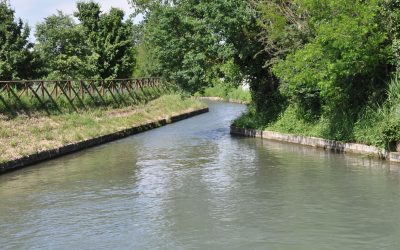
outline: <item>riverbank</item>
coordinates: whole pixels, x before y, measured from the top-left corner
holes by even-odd
[[[211,102],[209,113],[79,153],[47,162],[16,172],[0,176],[0,230],[4,232],[0,240],[0,245],[11,249],[48,248],[54,246],[67,249],[78,249],[82,246],[137,249],[191,248],[208,249],[262,248],[282,248],[325,249],[328,243],[333,242],[332,249],[379,249],[383,248],[396,249],[400,227],[400,168],[393,164],[364,157],[326,153],[315,148],[258,139],[231,137],[227,132],[231,121],[247,109],[243,105]]]
[[[52,116],[48,116],[37,114],[30,117],[24,116],[18,116],[12,119],[5,117],[1,117],[0,122],[1,131],[0,132],[0,171],[35,163],[48,158],[52,158],[58,154],[65,154],[113,140],[179,120],[183,119],[184,117],[207,111],[205,104],[193,99],[183,99],[177,95],[166,95],[144,105],[134,106],[116,109],[98,109]]]
[[[400,117],[399,113],[400,93],[400,76],[394,76],[388,84],[387,89],[383,88],[380,94],[383,95],[377,99],[368,101],[367,100],[359,101],[349,95],[347,100],[340,104],[330,108],[322,106],[323,102],[319,102],[318,99],[313,99],[305,93],[299,95],[299,99],[286,97],[280,93],[262,100],[254,100],[248,111],[235,120],[232,124],[236,127],[261,130],[273,131],[286,134],[292,134],[301,136],[314,137],[350,143],[356,143],[373,146],[390,151],[399,151],[396,146],[400,140]],[[309,102],[305,104],[298,103],[301,98],[308,99]]]
[[[329,150],[340,153],[351,153],[367,155],[367,156],[377,158],[384,160],[387,160],[391,162],[400,162],[400,154],[397,152],[391,152],[378,148],[378,147],[355,143],[349,143],[338,141],[325,139],[321,138],[304,136],[298,135],[281,133],[272,131],[241,128],[239,128],[231,125],[230,133],[234,135],[238,135],[242,136],[253,137],[284,142],[297,144],[319,148],[321,148],[325,150]]]
[[[246,90],[239,86],[240,87],[233,87],[228,85],[220,84],[216,84],[216,85],[204,89],[204,91],[195,93],[195,97],[202,99],[206,99],[216,101],[224,101],[233,103],[246,104],[246,105],[250,103],[251,101],[251,94],[249,90]]]

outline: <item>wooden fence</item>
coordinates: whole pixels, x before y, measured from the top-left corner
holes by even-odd
[[[163,82],[161,78],[141,78],[137,79],[125,79],[103,80],[54,80],[50,81],[46,80],[10,81],[0,81],[0,101],[7,110],[13,110],[15,105],[11,105],[11,100],[23,109],[27,109],[26,100],[37,100],[40,105],[46,109],[51,103],[57,110],[60,99],[66,100],[72,108],[76,110],[77,106],[85,108],[85,104],[89,101],[97,105],[107,105],[110,99],[114,104],[121,105],[126,103],[128,98],[135,100],[139,99],[138,94],[147,95],[150,89],[160,92],[167,87]]]

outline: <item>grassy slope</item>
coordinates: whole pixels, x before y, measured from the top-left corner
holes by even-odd
[[[46,116],[38,114],[31,117],[21,116],[11,119],[4,117],[0,118],[0,162],[2,162],[14,159],[37,152],[55,148],[75,142],[107,134],[148,122],[169,117],[176,114],[205,107],[205,104],[193,99],[183,99],[178,95],[166,95],[144,105],[134,106],[116,109],[94,109],[90,111],[84,111],[77,113],[70,113],[59,115]]]

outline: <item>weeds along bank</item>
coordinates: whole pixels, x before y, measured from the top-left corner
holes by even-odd
[[[190,98],[184,98],[177,94],[167,94],[149,102],[117,108],[110,107],[82,110],[78,112],[56,113],[49,115],[37,112],[29,115],[24,114],[12,117],[8,117],[4,115],[0,117],[0,163],[20,158],[24,156],[43,151],[56,148],[73,143],[108,134],[149,122],[170,117],[174,115],[206,107],[205,104]]]
[[[217,97],[223,99],[221,100],[238,102],[247,104],[251,102],[251,94],[249,90],[244,89],[241,87],[237,87],[226,84],[227,85],[220,84],[216,84],[213,86],[205,88],[202,92],[198,92],[193,96],[198,97]]]
[[[400,87],[399,81],[400,59],[400,6],[398,1],[392,1],[312,0],[301,0],[291,2],[261,1],[256,8],[261,35],[262,46],[267,54],[264,58],[265,73],[253,77],[250,85],[252,94],[253,104],[248,113],[236,120],[233,125],[240,127],[255,128],[293,134],[318,137],[347,142],[353,142],[376,146],[382,149],[395,150],[396,141],[400,141]]]
[[[370,102],[360,107],[356,113],[352,108],[337,110],[330,115],[324,114],[314,117],[309,117],[299,105],[284,100],[279,108],[272,109],[267,112],[258,112],[254,106],[250,106],[249,111],[234,121],[233,124],[236,127],[275,131],[277,132],[317,137],[348,142],[352,142],[376,146],[379,148],[395,151],[396,147],[396,142],[400,141],[400,82],[398,76],[395,76],[388,85],[384,100],[380,102]]]

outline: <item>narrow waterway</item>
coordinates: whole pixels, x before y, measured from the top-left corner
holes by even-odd
[[[8,174],[0,176],[0,249],[400,249],[400,168],[395,165],[356,156],[336,154],[306,147],[251,138],[233,137],[229,135],[229,123],[246,109],[243,105],[220,103],[210,103],[210,113],[202,115],[122,140]]]

